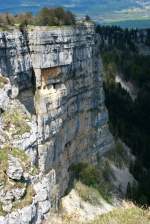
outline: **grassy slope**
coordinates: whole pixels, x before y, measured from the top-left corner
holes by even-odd
[[[150,224],[150,212],[137,207],[131,207],[133,208],[123,209],[117,209],[113,211],[99,217],[95,220],[88,224]]]
[[[88,223],[87,221],[81,223],[78,219],[78,224],[150,224],[150,210],[145,210],[141,208],[134,206],[128,207],[130,208],[121,208],[117,209],[105,214],[98,217],[95,220]],[[54,216],[47,220],[46,224],[77,224],[77,220],[74,220],[75,217],[71,217],[67,216],[63,217]]]

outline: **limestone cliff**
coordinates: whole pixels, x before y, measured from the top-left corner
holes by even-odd
[[[52,208],[56,208],[59,197],[63,194],[67,187],[69,179],[68,169],[74,163],[78,163],[81,161],[88,161],[96,163],[97,157],[105,152],[111,147],[113,140],[108,128],[108,115],[104,103],[104,97],[100,61],[97,41],[94,26],[90,24],[85,24],[74,27],[52,28],[37,27],[32,30],[21,32],[17,31],[0,33],[0,107],[1,111],[0,122],[0,154],[4,160],[0,159],[1,172],[2,180],[0,184],[0,206],[4,217],[1,217],[4,223],[19,223],[17,224],[41,223],[42,220]],[[18,189],[17,196],[15,190]]]

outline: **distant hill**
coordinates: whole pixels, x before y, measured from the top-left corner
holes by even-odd
[[[121,27],[122,28],[136,28],[140,29],[143,28],[141,29],[146,28],[150,28],[150,20],[128,20],[126,21],[121,21],[109,23],[106,24],[109,25],[116,25]]]

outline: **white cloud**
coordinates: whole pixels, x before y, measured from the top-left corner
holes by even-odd
[[[67,8],[74,8],[78,5],[76,4],[64,4],[63,6]]]

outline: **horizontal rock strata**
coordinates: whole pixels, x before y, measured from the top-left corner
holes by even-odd
[[[32,30],[21,32],[17,31],[0,33],[0,107],[1,111],[0,124],[0,140],[1,150],[6,150],[6,145],[9,146],[8,153],[8,177],[16,180],[25,181],[23,188],[33,187],[32,204],[24,207],[18,210],[12,210],[12,212],[1,218],[4,223],[40,223],[46,216],[49,210],[57,207],[59,197],[63,194],[67,187],[69,179],[68,169],[72,164],[86,161],[96,163],[97,157],[101,155],[108,150],[112,146],[113,140],[108,128],[108,114],[104,102],[103,86],[98,46],[94,26],[90,24],[86,24],[75,27],[49,28],[37,27]],[[18,166],[22,163],[22,168],[18,167],[10,170],[13,163],[9,163],[9,158],[13,158],[13,162],[17,156],[14,148],[20,149],[29,157],[30,165],[23,161],[17,162]],[[12,201],[9,205],[12,209],[14,205]],[[36,175],[33,171],[34,166],[36,167]],[[17,198],[25,197],[20,193],[16,193],[22,195]],[[2,191],[6,184],[2,184]]]

